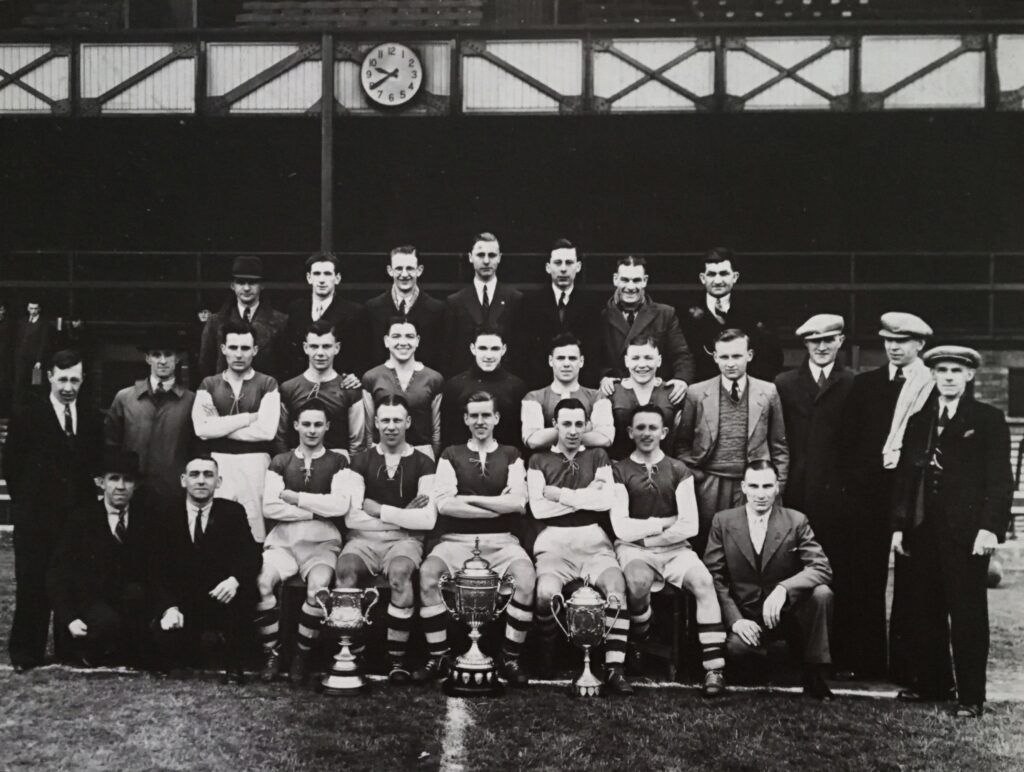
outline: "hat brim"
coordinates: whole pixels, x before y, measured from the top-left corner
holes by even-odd
[[[245,274],[232,274],[232,279],[251,279],[262,280],[264,277],[261,275],[247,273]]]
[[[810,333],[801,336],[803,340],[807,341],[835,337],[844,334],[844,330],[836,330],[838,331]]]
[[[928,336],[924,335],[907,333],[896,333],[885,330],[881,330],[878,334],[880,337],[895,340],[903,340],[916,339],[923,340]]]
[[[979,368],[980,363],[972,360],[971,358],[953,355],[946,356],[930,357],[927,362],[927,366],[931,368],[943,362],[951,362],[963,365],[970,368],[975,369]]]

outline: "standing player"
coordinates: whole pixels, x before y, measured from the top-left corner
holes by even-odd
[[[696,617],[705,673],[703,694],[714,697],[724,690],[725,643],[726,633],[713,581],[707,569],[687,541],[698,533],[699,519],[693,476],[682,462],[667,456],[660,447],[668,432],[662,412],[653,406],[640,406],[634,411],[628,433],[636,448],[628,458],[614,463],[615,498],[611,513],[612,526],[617,537],[616,553],[626,579],[632,641],[641,641],[648,635],[651,616],[650,595],[668,583],[692,593],[697,601]]]
[[[222,327],[223,339],[221,350],[227,362],[227,369],[219,374],[206,377],[201,383],[192,409],[192,419],[196,436],[208,443],[210,454],[218,466],[221,479],[217,497],[236,501],[244,507],[254,539],[262,544],[265,534],[262,512],[263,489],[274,437],[280,415],[280,394],[275,379],[253,369],[253,361],[258,352],[252,330],[244,323],[228,322]]]
[[[309,653],[318,635],[324,614],[316,599],[317,592],[330,587],[342,539],[334,520],[347,514],[350,502],[345,478],[346,458],[325,448],[324,439],[329,427],[326,405],[314,398],[300,408],[294,423],[299,436],[299,446],[292,451],[275,456],[268,469],[263,497],[264,516],[275,522],[264,543],[263,562],[258,581],[260,595],[256,620],[265,657],[261,678],[271,682],[279,672],[279,612],[275,589],[282,582],[298,574],[306,583],[306,599],[300,612],[296,650],[288,675],[293,683],[303,684],[308,673]]]
[[[614,439],[614,425],[612,417],[611,402],[597,390],[581,386],[579,382],[580,371],[584,364],[582,345],[579,339],[571,333],[561,333],[551,340],[548,363],[554,378],[549,386],[529,392],[523,400],[521,409],[522,439],[525,446],[531,449],[550,448],[557,438],[557,432],[553,425],[553,409],[559,401],[566,398],[576,398],[583,404],[588,416],[588,427],[582,438],[583,447],[609,447]]]
[[[590,577],[609,601],[615,596],[620,604],[625,604],[625,581],[606,530],[613,494],[613,477],[609,460],[603,448],[582,448],[582,438],[587,424],[585,408],[579,400],[571,398],[559,402],[553,411],[558,440],[551,450],[537,453],[530,458],[527,478],[530,506],[534,517],[544,526],[534,545],[537,569],[537,617],[544,644],[542,652],[545,670],[549,669],[557,628],[551,608],[551,599],[569,580]],[[606,684],[612,692],[630,694],[634,691],[625,676],[624,665],[630,619],[623,613],[616,620],[616,609],[610,604],[606,612],[606,624],[610,629],[605,645]]]
[[[657,374],[662,362],[659,345],[653,336],[643,335],[629,342],[625,356],[625,365],[629,375],[616,384],[610,399],[615,427],[615,437],[610,452],[613,459],[622,459],[629,455],[635,447],[627,433],[634,411],[641,406],[651,406],[657,408],[662,414],[667,433],[664,443],[665,447],[672,448],[674,430],[680,409],[671,401],[672,390]]]
[[[365,418],[359,389],[348,385],[350,376],[340,376],[333,367],[341,347],[337,335],[328,320],[320,319],[308,328],[303,346],[308,360],[307,370],[281,385],[281,412],[275,443],[276,453],[283,453],[295,447],[297,439],[293,424],[298,409],[308,400],[317,399],[326,407],[329,428],[324,440],[325,447],[346,456],[364,448]]]
[[[438,464],[435,489],[441,539],[421,567],[421,618],[430,656],[425,666],[414,673],[414,680],[423,681],[446,675],[449,668],[449,648],[447,642],[447,614],[437,583],[442,573],[454,575],[470,557],[478,540],[481,555],[498,574],[511,574],[515,581],[513,596],[508,606],[500,672],[511,686],[525,686],[529,681],[518,660],[533,617],[535,575],[533,563],[513,533],[525,512],[527,495],[525,469],[518,450],[494,440],[494,430],[500,419],[493,397],[488,392],[476,392],[468,398],[464,411],[464,420],[471,433],[469,442],[446,448]]]
[[[411,425],[406,440],[414,447],[436,459],[440,452],[440,424],[441,394],[444,382],[441,374],[416,360],[421,340],[416,323],[404,317],[393,317],[384,337],[384,343],[389,353],[387,361],[365,373],[362,379],[364,407],[368,424],[372,425],[376,403],[386,396],[401,395],[409,402]]]
[[[387,396],[376,406],[375,425],[380,437],[379,443],[353,457],[350,469],[357,474],[349,476],[351,509],[346,519],[348,538],[337,564],[337,586],[344,588],[353,588],[382,573],[388,578],[392,599],[387,609],[389,676],[390,683],[407,683],[411,676],[406,659],[414,609],[413,575],[423,558],[423,534],[433,528],[436,522],[436,511],[432,498],[435,465],[430,457],[409,445],[406,438],[411,423],[408,404],[402,396]]]

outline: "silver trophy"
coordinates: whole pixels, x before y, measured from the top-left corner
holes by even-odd
[[[551,608],[556,622],[571,642],[583,648],[584,658],[582,675],[570,686],[573,694],[580,697],[591,697],[600,696],[602,689],[602,683],[592,672],[590,666],[590,649],[604,642],[610,631],[610,626],[606,625],[605,612],[609,605],[614,605],[616,610],[615,621],[619,618],[622,608],[620,600],[617,596],[611,596],[615,604],[611,604],[594,587],[590,586],[588,578],[583,586],[574,592],[567,602],[559,592],[552,597]],[[564,627],[558,616],[560,606],[565,610],[566,622]]]
[[[359,672],[357,661],[351,650],[352,640],[363,627],[372,624],[368,615],[380,597],[377,589],[340,588],[330,590],[322,589],[315,596],[317,604],[325,611],[324,626],[339,637],[339,650],[328,673],[321,679],[322,691],[330,695],[350,695],[358,693],[366,687],[366,681]],[[363,609],[364,598],[372,595],[370,603]]]
[[[503,688],[497,676],[494,660],[479,649],[480,628],[486,623],[500,616],[511,600],[515,587],[514,577],[500,576],[490,568],[489,562],[481,557],[478,538],[472,555],[453,578],[447,571],[439,577],[439,585],[444,605],[453,617],[466,623],[469,627],[470,646],[466,653],[457,658],[450,674],[444,684],[444,693],[454,696],[488,696],[500,694]],[[507,588],[504,603],[499,600],[503,588]]]

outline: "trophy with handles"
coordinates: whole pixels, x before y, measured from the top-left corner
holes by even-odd
[[[367,683],[360,673],[356,659],[351,650],[352,640],[363,627],[372,624],[368,615],[380,597],[377,588],[339,588],[330,590],[322,589],[316,595],[316,602],[325,611],[324,627],[332,631],[339,638],[339,650],[328,673],[321,679],[322,691],[330,695],[351,695],[363,691]],[[364,599],[371,596],[369,604],[364,608]]]
[[[612,596],[613,604],[611,604],[586,579],[583,587],[576,590],[567,601],[559,592],[552,599],[551,608],[556,622],[571,642],[584,650],[583,673],[571,686],[573,694],[580,697],[591,697],[600,696],[602,689],[602,682],[591,672],[590,661],[590,649],[604,642],[610,630],[605,621],[605,612],[609,605],[613,605],[616,610],[615,621],[622,611],[622,604],[617,596]],[[560,606],[565,610],[566,623],[563,625],[558,615]]]

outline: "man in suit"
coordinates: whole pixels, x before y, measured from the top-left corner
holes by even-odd
[[[673,404],[681,402],[688,384],[692,382],[694,373],[693,360],[674,309],[670,306],[653,302],[646,294],[648,278],[645,259],[631,256],[619,260],[613,279],[615,291],[600,314],[601,392],[608,397],[612,395],[617,380],[629,376],[624,363],[629,342],[642,335],[655,338],[664,362],[658,374],[672,390],[671,397]]]
[[[690,307],[684,319],[686,337],[695,360],[696,382],[716,376],[717,369],[714,359],[714,341],[721,332],[729,328],[744,329],[750,336],[754,357],[750,367],[750,375],[771,382],[783,367],[783,353],[778,341],[767,325],[741,297],[737,298],[733,291],[741,275],[736,268],[736,257],[731,249],[716,246],[704,256],[704,269],[698,277],[705,290],[704,304]]]
[[[337,363],[343,376],[342,386],[349,389],[360,388],[359,377],[370,365],[367,350],[367,317],[365,309],[359,304],[339,297],[336,291],[342,280],[339,258],[330,253],[315,253],[305,261],[306,280],[311,288],[310,296],[293,302],[288,309],[287,324],[284,331],[285,378],[297,376],[307,368],[307,357],[303,346],[309,326],[323,318],[333,327],[341,349],[343,361]]]
[[[176,371],[182,345],[170,334],[150,332],[147,341],[140,346],[149,369],[148,377],[117,392],[105,420],[105,443],[107,448],[136,453],[140,463],[140,493],[145,492],[161,500],[180,493],[180,473],[194,439],[191,414],[196,394],[179,381]]]
[[[845,547],[835,556],[836,632],[835,656],[838,676],[841,680],[891,677],[899,683],[906,679],[905,664],[896,641],[902,638],[900,610],[905,595],[898,591],[903,560],[898,556],[895,565],[893,611],[888,637],[895,647],[887,669],[886,590],[888,582],[890,546],[889,516],[892,502],[894,476],[908,419],[923,406],[933,386],[931,374],[918,356],[932,330],[923,320],[912,314],[891,311],[880,318],[882,337],[888,362],[882,367],[856,375],[844,409],[840,463],[844,475],[845,493],[838,537]]]
[[[519,291],[497,281],[497,270],[502,259],[497,237],[486,231],[475,236],[468,259],[474,270],[472,285],[448,296],[446,300],[445,325],[446,360],[442,372],[449,376],[467,369],[472,363],[470,348],[476,337],[476,331],[482,326],[491,327],[500,333],[515,362],[523,355],[518,346],[520,310],[522,295]]]
[[[955,684],[958,705],[953,715],[963,719],[982,715],[985,694],[989,631],[986,582],[990,557],[1005,534],[1011,507],[1013,485],[1009,460],[1010,438],[1002,411],[974,399],[968,388],[982,360],[979,353],[962,346],[939,346],[923,354],[923,361],[931,370],[937,392],[920,411],[909,419],[895,481],[892,517],[892,548],[905,559],[910,601],[907,608],[912,689],[901,692],[899,698],[914,701],[948,700]]]
[[[443,348],[445,303],[420,289],[417,281],[423,275],[424,266],[419,262],[416,248],[411,245],[402,245],[391,250],[390,261],[387,272],[393,283],[389,290],[367,301],[366,308],[370,323],[371,337],[371,362],[366,368],[389,359],[389,351],[384,342],[388,336],[392,320],[396,317],[406,317],[416,326],[420,339],[417,354],[418,361],[435,370],[440,370]]]
[[[209,316],[202,333],[199,365],[200,375],[204,378],[223,371],[227,363],[220,347],[223,342],[222,328],[227,324],[243,322],[251,326],[259,352],[255,365],[258,370],[279,379],[284,368],[284,342],[282,338],[288,317],[261,300],[263,272],[262,260],[256,256],[238,256],[233,260],[231,289],[234,295],[219,311]]]
[[[838,535],[839,505],[842,498],[842,482],[839,464],[839,449],[842,443],[842,412],[853,383],[854,373],[836,360],[844,341],[844,320],[841,315],[819,314],[810,318],[795,331],[803,340],[809,356],[799,368],[779,374],[774,380],[781,403],[790,458],[789,471],[786,487],[786,503],[807,515],[817,537],[830,558],[844,546]]]
[[[747,464],[756,460],[770,461],[777,471],[779,492],[784,489],[788,475],[789,459],[781,402],[774,384],[747,376],[747,368],[752,356],[747,335],[741,330],[725,330],[713,345],[721,376],[691,386],[684,397],[674,455],[687,465],[696,478],[700,526],[698,536],[691,542],[702,551],[714,513],[743,504],[741,481]]]
[[[25,403],[37,389],[32,388],[42,381],[42,368],[51,349],[53,331],[50,320],[43,316],[41,303],[31,300],[26,306],[27,316],[17,320],[14,326],[13,343],[13,402],[15,406]],[[34,379],[33,373],[38,373],[38,377]]]
[[[524,324],[524,352],[522,374],[529,386],[537,387],[547,382],[550,372],[546,356],[552,339],[563,333],[571,333],[581,341],[584,364],[580,381],[590,386],[598,383],[597,367],[600,356],[595,326],[600,314],[600,305],[587,299],[584,289],[576,287],[576,279],[583,265],[576,247],[566,239],[558,239],[553,244],[545,270],[550,278],[550,286],[523,296],[522,317]]]
[[[801,639],[804,665],[804,694],[826,700],[833,696],[824,678],[830,662],[829,635],[832,601],[830,565],[806,517],[799,511],[782,507],[776,501],[779,494],[779,480],[771,461],[759,460],[747,464],[741,486],[748,502],[743,506],[721,511],[714,516],[703,560],[713,578],[729,635],[726,642],[727,667],[747,673],[762,672],[767,655],[765,644],[781,636]]]
[[[104,458],[97,483],[102,493],[102,500],[86,503],[72,514],[48,574],[48,588],[54,609],[55,623],[70,633],[74,655],[86,666],[123,663],[143,666],[144,642],[153,613],[149,569],[153,551],[150,511],[133,500],[140,474],[139,457],[132,451],[109,450]]]
[[[96,498],[93,470],[102,449],[102,421],[99,415],[78,404],[78,396],[83,380],[83,364],[78,352],[63,350],[54,354],[47,372],[49,391],[47,399],[33,402],[16,412],[11,421],[3,455],[4,472],[12,503],[16,590],[14,615],[9,644],[10,661],[18,672],[42,665],[46,647],[51,605],[46,586],[46,574],[70,513]],[[55,648],[58,658],[66,655],[66,632],[55,627]]]
[[[220,481],[217,462],[209,456],[196,456],[189,461],[181,477],[186,499],[171,502],[165,515],[155,524],[154,535],[157,550],[153,556],[155,606],[157,610],[155,630],[159,669],[164,672],[183,666],[201,665],[201,640],[205,632],[220,632],[225,638],[225,682],[232,679],[244,684],[243,661],[244,632],[254,613],[261,556],[251,534],[244,509],[238,503],[213,497]]]

